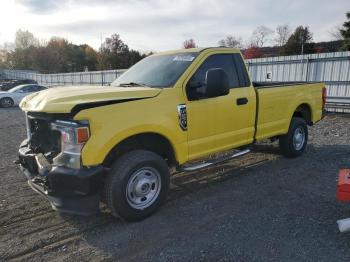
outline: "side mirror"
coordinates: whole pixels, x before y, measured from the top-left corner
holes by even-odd
[[[209,98],[227,95],[229,92],[229,80],[228,76],[224,70],[220,68],[212,68],[214,69],[209,69],[206,73],[206,96]]]
[[[192,77],[188,83],[187,82],[186,90],[188,98],[190,101],[193,100],[197,100],[203,98],[205,98],[205,88],[206,84],[203,82],[198,81],[198,80],[193,77]]]

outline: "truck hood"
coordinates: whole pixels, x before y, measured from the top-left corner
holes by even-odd
[[[158,95],[162,89],[145,87],[117,87],[95,86],[66,86],[64,87],[58,87],[52,88],[26,96],[20,103],[20,108],[25,111],[52,113],[71,113],[73,109],[77,106],[83,105],[89,107],[89,105],[94,106],[116,103],[123,101],[127,101],[154,97]]]

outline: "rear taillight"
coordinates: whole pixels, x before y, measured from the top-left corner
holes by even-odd
[[[326,105],[327,93],[327,91],[326,87],[323,87],[322,92],[322,108],[324,109]]]

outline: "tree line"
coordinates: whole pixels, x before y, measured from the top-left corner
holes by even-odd
[[[114,34],[106,38],[97,51],[87,44],[77,45],[70,42],[66,39],[59,37],[53,37],[47,42],[39,41],[31,32],[27,31],[17,30],[14,43],[6,43],[0,50],[0,68],[6,68],[32,70],[38,71],[42,73],[52,73],[103,70],[128,68],[143,58],[150,54],[131,49],[121,38],[119,34]],[[332,36],[337,40],[333,41],[318,43],[313,42],[313,35],[308,26],[298,26],[293,31],[288,24],[280,25],[273,30],[263,25],[256,28],[248,42],[244,43],[242,37],[229,35],[218,41],[218,46],[232,47],[241,49],[246,59],[271,56],[308,54],[313,53],[330,52],[350,50],[350,12],[346,12],[346,21],[332,32]],[[198,46],[193,38],[183,41],[183,48],[192,48]]]
[[[105,39],[98,51],[86,44],[78,45],[74,44],[63,38],[59,37],[53,37],[47,42],[40,42],[31,32],[27,31],[18,30],[15,36],[15,40],[13,44],[7,44],[0,52],[0,68],[6,68],[32,70],[38,71],[42,73],[53,73],[87,71],[117,69],[123,69],[131,66],[146,56],[148,54],[143,54],[138,51],[132,49],[125,43],[122,40],[118,34],[113,34],[112,36]]]
[[[225,38],[218,41],[218,46],[237,48],[242,50],[246,59],[271,56],[288,55],[295,55],[317,53],[327,52],[346,51],[350,50],[350,12],[346,12],[346,20],[342,26],[335,29],[331,34],[335,40],[333,41],[317,43],[313,42],[313,35],[308,26],[301,25],[297,27],[292,31],[291,27],[287,24],[277,26],[275,30],[272,29],[263,25],[257,27],[253,32],[251,37],[247,43],[244,43],[242,37],[231,35],[226,36]],[[193,38],[183,41],[183,48],[192,48],[198,46]],[[271,46],[267,46],[268,43]]]

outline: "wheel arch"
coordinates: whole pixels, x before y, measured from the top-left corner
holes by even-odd
[[[158,133],[150,132],[141,133],[132,135],[122,140],[113,147],[106,156],[103,162],[104,166],[110,167],[115,160],[116,159],[126,153],[132,150],[136,150],[140,149],[152,151],[160,156],[165,159],[169,167],[174,167],[178,165],[175,149],[170,140],[163,135]]]
[[[298,105],[293,112],[292,117],[298,117],[302,118],[306,121],[308,125],[313,125],[312,116],[312,111],[311,106],[307,103],[303,103],[299,105]]]

